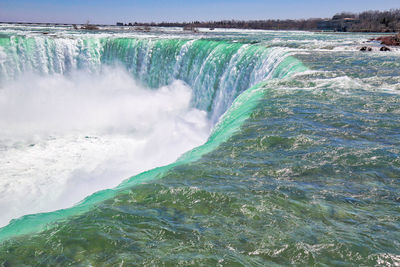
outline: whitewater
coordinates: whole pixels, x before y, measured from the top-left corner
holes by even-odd
[[[187,85],[177,81],[168,86],[152,91],[141,88],[126,72],[118,68],[104,69],[104,75],[92,75],[85,73],[74,74],[67,78],[55,74],[46,78],[29,75],[5,86],[0,97],[0,113],[4,116],[0,124],[3,148],[0,163],[2,176],[0,180],[1,194],[0,207],[2,211],[2,223],[3,227],[11,219],[27,214],[54,210],[71,206],[90,194],[99,190],[114,187],[127,177],[149,169],[173,162],[184,152],[205,142],[210,128],[205,112],[189,107],[191,92]]]
[[[398,191],[399,157],[399,52],[381,53],[379,43],[371,43],[372,53],[362,53],[358,50],[373,35],[241,30],[201,29],[199,33],[183,31],[179,28],[154,28],[149,33],[109,26],[99,31],[79,31],[67,26],[22,25],[0,24],[0,217],[0,262],[7,264],[28,264],[33,253],[35,264],[131,265],[193,264],[264,265],[372,264],[376,263],[397,264],[400,253],[396,239],[399,231]]]

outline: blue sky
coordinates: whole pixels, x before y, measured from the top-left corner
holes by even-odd
[[[367,10],[387,10],[393,8],[400,8],[400,0],[332,0],[328,1],[318,0],[222,0],[171,0],[167,1],[157,0],[115,0],[111,1],[101,0],[0,0],[0,21],[79,23],[85,23],[88,19],[91,23],[108,24],[113,24],[118,21],[125,22],[132,22],[136,21],[145,22],[209,20],[236,19],[285,19],[290,18],[294,19],[316,17],[330,17],[336,13],[343,11],[359,12]]]

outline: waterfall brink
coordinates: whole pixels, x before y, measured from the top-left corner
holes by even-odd
[[[175,80],[182,80],[193,89],[192,106],[208,112],[214,124],[240,93],[261,81],[269,78],[273,75],[273,71],[288,54],[287,50],[282,48],[266,48],[262,46],[234,42],[206,40],[153,39],[111,38],[94,38],[80,39],[33,37],[2,37],[0,41],[0,82],[16,78],[24,73],[29,72],[44,74],[59,74],[68,75],[75,70],[83,70],[93,73],[101,73],[105,66],[109,65],[120,64],[138,81],[151,88],[157,88],[170,84]]]

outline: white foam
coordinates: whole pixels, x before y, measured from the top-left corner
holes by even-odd
[[[142,88],[121,68],[106,68],[99,74],[90,74],[83,72],[74,73],[69,76],[55,75],[48,76],[25,75],[17,81],[6,83],[0,91],[0,226],[7,224],[10,219],[26,214],[49,211],[70,206],[92,193],[99,190],[116,186],[123,180],[142,171],[173,162],[183,153],[205,142],[208,136],[210,126],[205,112],[190,107],[191,89],[181,81],[175,81],[171,85],[154,90]]]

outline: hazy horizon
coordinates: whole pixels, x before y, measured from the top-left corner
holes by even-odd
[[[95,24],[114,24],[118,22],[187,22],[197,20],[202,21],[234,19],[239,20],[289,19],[327,18],[344,11],[357,13],[369,10],[387,10],[398,7],[398,0],[386,0],[378,2],[371,0],[351,0],[347,1],[343,0],[334,1],[322,4],[315,0],[305,0],[300,3],[294,0],[271,1],[253,0],[249,1],[237,0],[220,0],[216,1],[206,0],[201,2],[190,0],[186,1],[180,0],[163,1],[159,0],[137,1],[120,0],[112,1],[101,0],[97,1],[89,0],[80,1],[76,0],[69,1],[63,0],[55,2],[50,0],[42,0],[33,2],[26,0],[15,1],[3,0],[0,4],[0,21],[5,22],[72,23],[80,24],[89,21]]]

